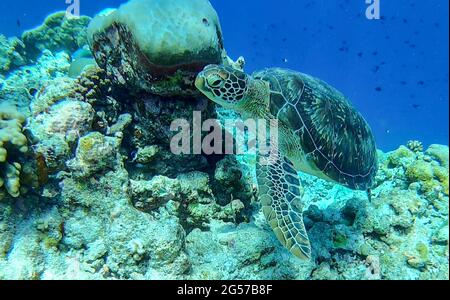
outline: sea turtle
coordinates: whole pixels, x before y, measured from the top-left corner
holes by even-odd
[[[210,99],[223,107],[235,110],[245,118],[278,120],[278,145],[272,145],[277,155],[259,154],[256,165],[259,196],[264,214],[280,242],[296,256],[307,259],[311,258],[311,249],[308,237],[303,223],[300,182],[297,171],[305,172],[329,181],[335,182],[350,188],[360,190],[370,190],[378,167],[375,140],[370,128],[364,119],[341,93],[323,81],[305,74],[285,69],[273,68],[257,72],[250,76],[241,71],[225,66],[209,65],[197,76],[195,86]],[[262,157],[268,158],[269,162],[262,163]]]

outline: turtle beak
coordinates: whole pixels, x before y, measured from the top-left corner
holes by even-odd
[[[206,80],[206,76],[205,71],[201,71],[197,76],[195,80],[195,85],[198,90],[204,95],[211,100],[214,101],[214,95],[208,86]]]
[[[201,91],[203,91],[205,86],[204,72],[200,72],[197,76],[195,80],[195,84],[196,88],[200,90]]]

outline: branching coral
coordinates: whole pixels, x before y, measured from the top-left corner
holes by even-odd
[[[13,197],[18,197],[20,194],[20,175],[22,167],[18,161],[16,156],[28,151],[27,143],[27,139],[22,132],[22,128],[25,118],[11,107],[2,104],[0,107],[0,187],[5,189],[7,193]],[[0,189],[0,199],[4,197],[4,193]]]
[[[82,73],[77,79],[77,90],[78,94],[83,95],[84,100],[90,103],[90,104],[94,104],[98,99],[111,92],[111,81],[108,79],[106,77],[105,71],[97,66],[93,65],[86,68]]]
[[[421,152],[423,152],[424,148],[423,149],[423,144],[419,141],[415,140],[411,140],[407,142],[407,147],[412,151],[416,153]]]

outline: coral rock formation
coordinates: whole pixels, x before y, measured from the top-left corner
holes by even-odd
[[[22,131],[22,127],[25,120],[24,116],[17,112],[14,108],[3,105],[0,105],[0,189],[4,188],[9,195],[13,197],[18,197],[20,194],[20,185],[21,187],[20,176],[22,167],[18,160],[17,155],[25,154],[28,150],[27,146],[28,142]],[[4,197],[4,193],[0,190],[0,199]]]
[[[132,0],[106,16],[100,15],[93,19],[88,28],[88,36],[91,49],[99,66],[105,69],[114,80],[124,86],[139,91],[145,91],[165,96],[198,94],[193,85],[195,75],[206,65],[221,63],[224,50],[221,29],[218,17],[208,0],[180,0],[176,1],[158,0]]]
[[[73,18],[67,18],[66,13],[67,12],[61,11],[48,16],[42,25],[34,29],[26,31],[22,34],[22,40],[26,47],[27,55],[31,59],[36,57],[44,50],[48,50],[55,52],[65,50],[71,53],[75,52],[78,49],[87,44],[87,36],[86,34],[87,26],[91,19],[88,17],[84,16]]]
[[[117,160],[118,153],[118,149],[120,145],[121,139],[113,137],[107,137],[97,132],[92,132],[80,138],[76,150],[75,158],[71,160],[67,161],[67,165],[74,175],[82,178],[86,178],[99,171],[114,167]]]
[[[88,58],[89,53],[70,55],[86,42],[86,18],[68,20],[60,13],[49,17],[43,26],[23,35],[31,64],[17,68],[12,59],[14,50],[21,54],[20,45],[4,41],[6,51],[0,50],[0,68],[9,63],[9,73],[0,77],[0,197],[0,269],[0,279],[424,279],[448,279],[449,236],[448,213],[448,146],[432,145],[424,151],[416,141],[388,153],[378,152],[379,169],[370,202],[365,192],[352,190],[302,173],[305,227],[313,245],[311,262],[298,260],[279,243],[265,219],[255,195],[255,155],[175,155],[170,151],[171,121],[182,118],[193,124],[192,111],[202,111],[202,118],[236,119],[237,115],[224,109],[216,110],[210,102],[200,97],[192,97],[191,76],[201,64],[221,61],[235,68],[243,68],[244,60],[232,61],[225,56],[217,17],[207,0],[133,0],[120,9],[98,18],[90,25],[90,42],[100,66],[73,65],[77,58]],[[34,193],[24,193],[26,187],[34,188]],[[169,20],[176,23],[175,29],[165,23]],[[154,14],[160,5],[160,18]],[[143,20],[145,26],[136,26]]]
[[[52,105],[44,112],[31,119],[27,127],[30,133],[36,141],[33,147],[35,152],[44,158],[46,167],[52,170],[56,171],[60,170],[70,156],[79,138],[90,130],[94,116],[94,112],[90,104],[72,99],[66,99]]]
[[[26,63],[26,59],[24,57],[24,51],[25,46],[22,41],[16,38],[11,38],[9,39],[2,35],[0,35],[0,74],[4,74],[13,69],[23,65]]]
[[[421,142],[416,140],[411,140],[407,142],[407,146],[411,151],[416,152],[422,152],[424,150]]]

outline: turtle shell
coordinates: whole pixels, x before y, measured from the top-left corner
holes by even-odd
[[[303,155],[307,162],[314,170],[337,182],[350,188],[363,190],[371,187],[378,168],[376,146],[374,137],[370,128],[364,118],[350,103],[344,95],[323,81],[302,73],[276,68],[253,73],[253,78],[266,81],[270,84],[271,96],[269,108],[272,115],[277,117],[280,122],[300,137],[301,149],[298,155]]]

